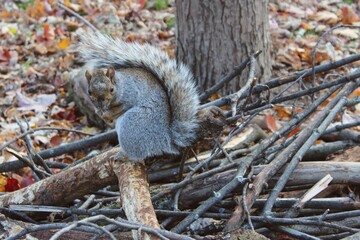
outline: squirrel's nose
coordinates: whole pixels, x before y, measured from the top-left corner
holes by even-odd
[[[98,96],[98,101],[99,103],[103,103],[104,99],[104,97],[102,96]]]

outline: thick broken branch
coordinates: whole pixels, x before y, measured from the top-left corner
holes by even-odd
[[[108,185],[116,183],[116,176],[113,170],[120,166],[121,162],[119,161],[110,161],[118,151],[115,147],[114,149],[97,156],[90,160],[65,171],[59,173],[35,183],[25,188],[0,196],[0,207],[6,207],[12,204],[26,204],[49,205],[55,205],[62,206],[69,203],[75,199],[81,197],[86,194],[93,192]]]

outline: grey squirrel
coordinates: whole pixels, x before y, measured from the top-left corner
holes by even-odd
[[[99,114],[106,120],[116,120],[116,130],[122,151],[120,155],[124,154],[131,160],[136,161],[164,154],[178,154],[180,149],[191,145],[195,138],[198,125],[196,114],[198,110],[199,102],[198,94],[196,89],[193,75],[186,66],[171,59],[167,54],[148,44],[128,43],[97,32],[81,34],[78,49],[80,55],[86,63],[85,68],[85,75],[88,82],[88,93]]]

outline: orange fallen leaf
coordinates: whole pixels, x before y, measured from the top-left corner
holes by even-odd
[[[275,110],[278,117],[281,118],[286,118],[291,117],[291,111],[289,111],[289,108],[285,108],[280,106],[275,106],[274,109]]]
[[[296,133],[300,131],[301,128],[299,126],[297,127],[289,133],[287,137],[289,138],[296,134]]]
[[[39,0],[35,0],[33,4],[34,5],[28,5],[26,9],[27,14],[32,17],[38,19],[43,16],[46,15],[45,12],[45,6],[44,1]]]
[[[44,34],[43,36],[46,40],[51,39],[53,34],[52,35],[50,31],[50,27],[49,25],[44,23],[43,26],[42,24],[44,30]]]
[[[11,58],[11,54],[9,50],[5,49],[3,50],[4,56],[6,56],[9,60]]]
[[[169,32],[161,31],[159,32],[157,33],[159,34],[157,34],[159,38],[164,40],[167,39],[173,35],[169,34]]]
[[[327,53],[325,52],[317,51],[315,55],[314,62],[316,64],[318,64],[324,61],[329,59],[329,57]],[[310,64],[312,63],[312,51],[310,49],[306,49],[304,53],[301,56],[302,60]]]
[[[58,48],[62,49],[66,49],[70,44],[70,40],[69,38],[65,38],[61,40],[57,45]]]
[[[50,143],[52,147],[59,146],[62,142],[62,138],[58,135],[53,136],[50,140]]]
[[[300,25],[303,29],[307,30],[311,29],[310,25],[306,23],[302,22]]]
[[[349,99],[351,99],[355,97],[358,97],[360,94],[360,88],[359,88],[355,89],[355,90],[349,97]]]
[[[12,17],[12,13],[8,12],[4,9],[3,9],[1,13],[2,19],[6,19]]]
[[[342,22],[345,24],[353,24],[354,22],[358,22],[359,20],[359,16],[350,8],[346,6],[342,8]]]
[[[5,187],[6,188],[7,181],[7,177],[6,177],[2,175],[0,175],[0,192],[4,192],[6,191]]]
[[[277,131],[279,127],[277,126],[275,118],[270,114],[265,114],[265,120],[266,126],[270,131],[275,132]]]

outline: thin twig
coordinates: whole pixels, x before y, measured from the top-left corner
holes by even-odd
[[[239,101],[241,96],[245,95],[247,93],[248,98],[250,95],[251,97],[251,92],[249,91],[253,85],[255,81],[254,82],[255,69],[256,61],[254,56],[250,56],[249,69],[248,77],[246,83],[242,86],[240,90],[235,93],[230,95],[229,97],[230,99],[232,112],[232,116],[235,116],[237,113],[237,109]]]
[[[254,227],[251,220],[251,216],[248,208],[246,204],[246,201],[243,201],[243,205],[247,218],[249,224],[251,229],[254,231]],[[248,182],[246,183],[245,184],[243,188],[242,196],[246,196],[248,185],[249,187],[249,183]],[[251,176],[250,173],[249,176]]]
[[[338,124],[334,126],[333,126],[325,131],[324,131],[323,135],[330,134],[334,132],[344,130],[344,129],[353,127],[358,126],[360,125],[360,121],[355,121],[355,122],[343,124]]]
[[[41,127],[34,129],[30,129],[21,134],[17,136],[13,139],[0,146],[0,151],[3,149],[8,146],[29,134],[32,134],[38,131],[51,130],[64,131],[73,132],[86,135],[93,136],[94,136],[94,134],[88,133],[82,131],[71,129],[64,128],[50,127]]]
[[[49,149],[43,150],[38,153],[43,159],[46,159],[68,153],[70,153],[77,150],[84,149],[94,146],[96,146],[102,143],[110,141],[117,141],[117,135],[116,130],[110,130],[110,131],[93,136],[83,139],[69,143],[65,144]],[[20,161],[11,161],[13,162],[8,162],[0,164],[0,172],[13,171],[21,168],[27,166]]]
[[[45,176],[50,176],[52,175],[40,169],[31,161],[21,154],[10,148],[6,148],[5,150],[14,156],[18,158],[18,159],[24,163],[33,170],[36,174],[36,176],[42,175]]]
[[[317,120],[320,121],[318,125],[313,124],[306,129],[307,130],[312,132],[312,133],[293,157],[275,186],[273,189],[263,210],[263,214],[270,214],[270,212],[278,195],[285,185],[290,176],[306,152],[321,135],[325,131],[327,127],[346,103],[348,99],[342,98],[352,92],[345,87],[328,105],[318,116]],[[326,112],[328,115],[322,117]],[[310,130],[312,126],[315,129]],[[355,85],[354,83],[350,85]],[[301,138],[298,138],[296,141]],[[303,131],[305,134],[305,130]]]
[[[260,50],[258,51],[250,57],[247,57],[241,64],[237,66],[230,72],[213,86],[210,88],[204,91],[199,97],[200,101],[203,101],[207,99],[213,94],[222,88],[225,84],[229,82],[235,77],[239,75],[244,70],[247,65],[251,60],[251,57],[257,58],[260,54],[262,51]]]
[[[341,28],[360,28],[360,26],[345,24],[342,24],[335,26],[326,31],[320,36],[315,45],[313,48],[311,56],[312,58],[312,80],[314,83],[315,77],[315,56],[317,48],[322,39],[330,33],[336,29]]]
[[[99,31],[98,30],[98,29],[87,20],[81,16],[77,13],[67,7],[61,3],[57,3],[57,6],[71,14],[77,18],[84,23],[95,32]]]
[[[334,223],[323,222],[316,220],[305,220],[301,219],[285,218],[280,218],[268,217],[263,217],[253,216],[252,219],[253,221],[266,223],[267,224],[275,224],[294,225],[298,225],[315,226],[319,226],[333,228],[343,231],[346,231],[354,233],[360,232],[360,230],[358,229],[348,227],[344,226]]]
[[[292,76],[284,78],[285,77],[280,77],[272,79],[264,83],[256,85],[253,91],[253,94],[258,94],[263,91],[266,90],[281,86],[290,82],[296,81],[300,76],[305,77],[311,76],[312,72],[312,68],[304,70],[297,73]],[[360,54],[356,54],[340,60],[331,63],[320,65],[315,67],[315,73],[320,73],[328,71],[356,61],[360,61]],[[219,99],[202,105],[201,104],[200,109],[203,109],[210,106],[223,106],[229,104],[229,101],[226,95],[225,97]],[[245,98],[247,96],[243,96],[239,99]]]
[[[312,133],[312,130],[317,128],[339,102],[339,106],[346,103],[346,98],[344,102],[344,96],[348,96],[358,85],[358,82],[350,82],[333,98],[323,111],[319,113],[307,127],[308,128],[304,129],[296,140],[284,150],[268,165],[257,175],[254,181],[254,186],[253,191],[247,193],[246,200],[251,207],[254,203],[257,196],[259,195],[263,188],[265,183],[277,172],[278,172],[280,168],[284,166],[284,164],[298,152],[299,147],[303,146],[303,145],[308,140]],[[236,215],[233,215],[226,226],[226,231],[229,231],[233,229],[237,226],[241,225],[244,219],[244,212],[240,203],[235,210]],[[293,118],[291,121],[295,119]]]

